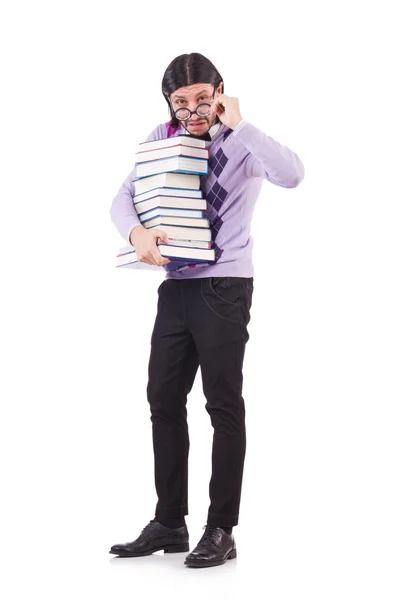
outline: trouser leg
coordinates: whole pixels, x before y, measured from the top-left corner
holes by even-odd
[[[151,413],[154,461],[155,485],[158,499],[155,511],[155,515],[159,520],[180,517],[188,514],[188,467],[189,439],[186,408],[187,396],[192,388],[198,367],[198,354],[193,340],[184,322],[182,300],[178,282],[167,280],[159,288],[158,310],[151,339],[151,350],[148,371],[147,395]]]
[[[210,504],[208,512],[208,522],[219,526],[230,527],[237,525],[238,521],[246,446],[245,413],[245,405],[242,393],[243,383],[243,364],[246,344],[249,338],[247,327],[249,323],[253,289],[253,278],[224,277],[222,278],[203,278],[196,283],[190,282],[186,286],[186,300],[192,308],[189,314],[189,323],[198,352],[207,409],[214,429],[212,453],[212,472],[210,484]]]

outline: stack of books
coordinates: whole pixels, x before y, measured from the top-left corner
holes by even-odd
[[[206,213],[207,203],[200,188],[200,175],[208,173],[208,163],[209,153],[205,146],[205,141],[188,135],[181,135],[176,137],[141,143],[135,158],[136,175],[135,184],[134,206],[142,225],[148,229],[155,228],[166,232],[169,238],[169,244],[159,243],[158,248],[161,255],[169,258],[171,262],[166,265],[167,269],[176,268],[187,264],[210,263],[215,260],[215,252],[212,246],[212,233]],[[117,257],[117,267],[123,267],[164,269],[155,265],[139,262],[132,245],[120,247]]]

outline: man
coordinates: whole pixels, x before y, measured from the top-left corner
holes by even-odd
[[[247,341],[253,290],[252,240],[250,226],[254,208],[264,179],[283,188],[295,188],[304,178],[304,167],[296,154],[261,131],[242,117],[238,99],[224,94],[223,80],[214,65],[199,53],[181,55],[174,59],[165,71],[161,89],[171,112],[171,121],[156,127],[146,140],[153,140],[183,134],[204,138],[210,154],[208,174],[199,179],[207,202],[207,215],[211,223],[215,263],[175,268],[167,258],[161,256],[157,247],[158,237],[166,244],[168,235],[158,229],[148,230],[141,226],[133,205],[135,169],[129,175],[112,203],[111,217],[120,234],[134,246],[140,261],[164,266],[167,275],[158,290],[158,310],[152,335],[147,392],[152,424],[156,490],[158,498],[154,517],[134,542],[114,545],[109,552],[122,556],[143,556],[162,549],[166,552],[188,552],[189,537],[185,521],[188,510],[188,462],[189,442],[186,403],[200,365],[206,406],[214,430],[210,487],[210,502],[204,534],[193,551],[185,558],[185,565],[192,567],[216,566],[236,557],[236,545],[232,529],[238,522],[246,444],[245,431],[245,406],[242,394],[244,352]]]

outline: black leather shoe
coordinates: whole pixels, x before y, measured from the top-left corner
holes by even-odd
[[[233,534],[226,533],[222,528],[210,525],[206,525],[204,533],[197,546],[185,559],[185,565],[191,567],[206,567],[222,565],[229,559],[237,558],[236,546]]]
[[[142,531],[139,537],[134,541],[124,544],[117,544],[111,547],[110,553],[115,554],[121,557],[137,557],[149,555],[157,551],[162,550],[166,553],[189,552],[189,535],[186,525],[177,529],[167,527],[155,520],[151,520]]]

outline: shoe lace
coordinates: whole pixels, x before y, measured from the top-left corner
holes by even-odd
[[[143,529],[140,535],[145,539],[147,539],[150,534],[151,528],[152,530],[152,525],[155,521],[153,518]]]
[[[212,543],[217,546],[216,542],[217,530],[218,528],[214,526],[210,525],[206,525],[201,528],[205,530],[203,535],[201,539],[203,541],[208,541]]]

